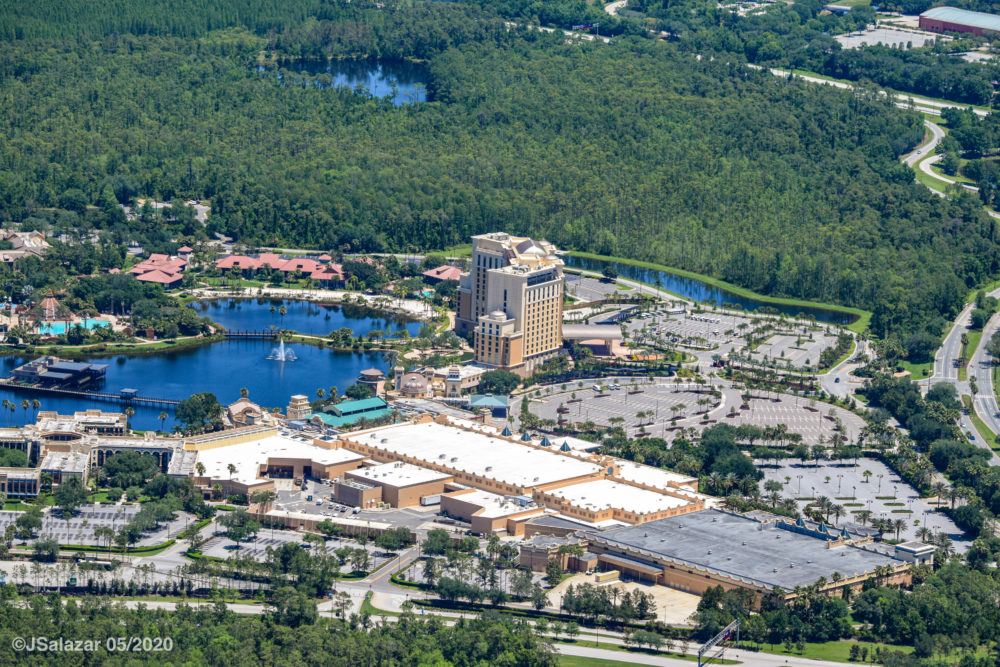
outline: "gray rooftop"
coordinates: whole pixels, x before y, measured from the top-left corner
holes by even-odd
[[[820,576],[830,580],[833,573],[838,572],[845,578],[872,571],[878,566],[888,565],[895,566],[904,565],[903,561],[862,548],[847,545],[829,548],[827,540],[783,529],[777,523],[761,523],[752,519],[719,510],[709,509],[638,525],[612,529],[589,535],[592,542],[633,549],[627,552],[630,557],[649,561],[668,560],[733,577],[770,588],[779,586],[789,592],[797,586],[812,585]]]

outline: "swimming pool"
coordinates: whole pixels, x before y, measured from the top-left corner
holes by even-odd
[[[66,322],[44,322],[40,324],[39,331],[43,335],[60,335],[66,332]],[[87,318],[80,323],[90,331],[99,327],[111,326],[108,321]],[[75,324],[71,322],[71,326]]]

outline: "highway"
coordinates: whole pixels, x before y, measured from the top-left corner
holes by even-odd
[[[933,115],[940,115],[942,109],[949,108],[964,108],[969,105],[963,105],[959,103],[941,102],[911,94],[897,93],[892,96],[895,105],[904,108],[913,108],[918,111]],[[794,73],[788,70],[773,68],[768,69],[775,76],[790,77],[793,73],[796,79],[803,80],[808,82],[822,84],[844,89],[851,89],[855,87],[854,83],[832,80],[813,75]],[[988,111],[973,108],[974,114],[984,117],[988,115]],[[764,69],[760,66],[748,65],[758,69]],[[881,94],[888,94],[883,90],[879,89]]]
[[[971,394],[970,382],[959,379],[959,360],[961,356],[961,336],[968,331],[971,324],[971,314],[975,304],[968,304],[957,317],[935,356],[933,376],[925,380],[920,380],[924,393],[932,385],[941,382],[952,384],[960,396]],[[1000,315],[995,315],[987,324],[979,347],[972,356],[967,371],[967,378],[976,375],[979,392],[975,398],[974,405],[976,412],[991,429],[1000,429],[1000,421],[997,417],[998,408],[989,376],[989,360],[984,349],[985,343],[1000,324]],[[976,430],[969,416],[963,414],[958,422],[964,432],[975,434]],[[1000,465],[1000,457],[991,450],[991,465]],[[988,444],[978,438],[973,442],[988,450]],[[1000,290],[994,290],[989,296],[1000,296]]]
[[[1000,433],[1000,410],[994,390],[991,376],[993,364],[992,356],[986,351],[986,345],[989,340],[1000,328],[1000,314],[995,314],[987,323],[984,329],[980,344],[971,357],[968,368],[968,377],[976,376],[979,391],[974,398],[974,407],[976,412],[989,429],[996,433]],[[991,458],[991,465],[1000,465],[1000,459],[994,451]],[[1000,290],[989,293],[992,297],[997,295]],[[987,445],[977,440],[977,444]]]

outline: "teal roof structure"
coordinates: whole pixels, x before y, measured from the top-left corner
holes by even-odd
[[[489,394],[483,395],[470,395],[470,407],[475,408],[508,408],[508,398]]]
[[[979,28],[996,32],[1000,32],[1000,16],[981,12],[970,11],[951,7],[938,7],[925,11],[920,16],[922,17]]]
[[[380,409],[373,410],[342,416],[334,415],[322,412],[308,414],[305,420],[312,420],[312,418],[317,417],[327,426],[338,428],[350,425],[355,423],[362,419],[366,419],[373,420],[382,418],[392,414],[393,410],[387,407]]]

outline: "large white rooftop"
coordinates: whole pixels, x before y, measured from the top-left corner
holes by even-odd
[[[70,452],[54,451],[47,453],[40,463],[39,468],[48,471],[58,471],[64,473],[72,473],[81,474],[85,472],[89,464],[89,454],[81,452]]]
[[[399,487],[403,487],[447,479],[452,476],[445,473],[403,462],[390,462],[370,467],[357,469],[349,472],[349,476],[358,479],[363,479],[378,484]]]
[[[620,461],[618,476],[626,480],[661,489],[673,488],[669,484],[690,484],[696,482],[696,478],[655,467],[643,465],[630,461]]]
[[[609,480],[597,480],[558,488],[546,492],[579,507],[595,511],[613,508],[643,514],[678,508],[687,505],[688,501],[675,497]]]
[[[476,475],[519,487],[526,488],[593,474],[602,470],[599,465],[549,451],[514,443],[501,438],[434,422],[395,425],[345,436],[345,440],[355,442],[469,474]]]
[[[310,460],[321,465],[328,465],[356,460],[360,462],[364,457],[356,453],[342,449],[329,449],[298,439],[281,435],[271,435],[261,439],[199,451],[198,461],[205,466],[207,476],[216,479],[230,479],[228,465],[233,464],[237,469],[232,475],[232,480],[245,484],[251,484],[260,479],[259,469],[262,464],[266,464],[269,458],[298,459]]]
[[[544,512],[543,508],[534,503],[522,504],[502,495],[476,489],[470,492],[459,494],[455,499],[464,502],[480,506],[482,510],[477,516],[488,518],[497,518],[527,511],[534,509],[540,514]]]

